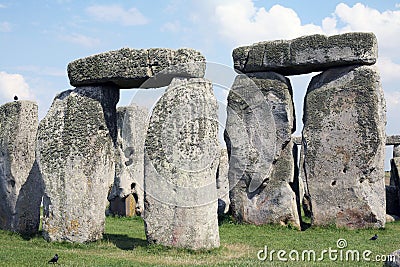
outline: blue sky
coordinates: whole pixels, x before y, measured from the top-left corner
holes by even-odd
[[[397,84],[400,68],[400,1],[385,0],[367,1],[310,1],[288,0],[275,1],[259,0],[200,0],[110,1],[46,0],[28,1],[0,0],[0,104],[9,102],[16,93],[22,99],[36,100],[39,105],[39,118],[44,117],[53,99],[57,93],[71,88],[66,73],[67,64],[73,60],[90,55],[124,47],[139,48],[162,47],[173,48],[190,47],[201,51],[209,62],[221,64],[221,69],[229,69],[233,66],[231,55],[233,48],[264,40],[289,39],[308,34],[320,33],[329,35],[353,31],[365,31],[374,32],[378,38],[379,54],[378,64],[387,103],[387,112],[388,122],[386,130],[388,134],[400,134],[400,90]],[[301,130],[302,102],[309,81],[314,74],[290,77],[293,86],[298,125],[297,135]],[[120,104],[125,105],[129,103],[135,90],[123,90]],[[230,78],[227,78],[224,86],[229,87]]]

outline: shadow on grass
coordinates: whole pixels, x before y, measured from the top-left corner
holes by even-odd
[[[42,230],[38,231],[40,232],[34,233],[21,233],[19,234],[21,238],[25,240],[26,241],[30,241],[31,239],[38,238],[43,238]],[[16,232],[15,234],[17,234]]]
[[[132,238],[127,235],[117,234],[104,234],[103,237],[104,240],[108,240],[114,244],[119,248],[123,250],[133,250],[134,248],[141,247],[146,247],[148,244],[146,240],[137,238]]]

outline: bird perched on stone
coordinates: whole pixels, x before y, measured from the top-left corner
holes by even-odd
[[[370,240],[374,240],[378,239],[378,235],[376,233],[374,236],[370,238]]]
[[[47,262],[50,263],[54,263],[52,264],[57,263],[59,256],[58,258],[58,254],[54,254],[56,255],[51,259]]]
[[[16,94],[14,97],[14,101],[17,101],[18,100],[18,96]]]

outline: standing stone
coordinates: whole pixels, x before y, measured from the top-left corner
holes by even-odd
[[[155,106],[150,120],[145,143],[145,210],[144,215],[146,235],[148,242],[169,246],[193,249],[208,249],[219,247],[219,238],[217,212],[217,200],[216,175],[220,154],[217,137],[218,129],[217,113],[218,107],[212,88],[211,82],[201,78],[188,79],[182,78],[174,78],[165,93],[159,100]]]
[[[386,191],[386,214],[395,215],[400,215],[400,208],[399,191],[397,186],[390,185],[386,185],[385,187]]]
[[[0,229],[13,231],[28,235],[37,233],[39,229],[40,217],[40,206],[43,193],[43,185],[37,167],[35,160],[36,137],[38,124],[38,107],[36,103],[29,101],[16,101],[0,106],[0,199]]]
[[[110,202],[110,206],[109,211],[114,215],[128,217],[133,217],[135,214],[136,206],[137,208],[135,197],[131,194],[123,198],[117,197],[116,197],[111,201]]]
[[[228,178],[229,166],[228,153],[226,149],[227,148],[221,148],[220,151],[219,165],[218,165],[216,182],[217,186],[218,204],[218,215],[222,215],[227,213],[229,210],[230,203],[229,194],[229,182]]]
[[[228,97],[227,119],[225,137],[230,156],[229,167],[229,176],[231,208],[234,216],[238,221],[256,224],[276,223],[285,225],[289,223],[299,228],[300,226],[295,193],[289,184],[293,183],[295,167],[291,135],[294,131],[294,112],[291,87],[289,80],[283,76],[272,72],[254,73],[237,76]]]
[[[304,164],[304,172],[312,209],[312,225],[323,225],[336,224],[336,226],[349,228],[384,227],[385,223],[385,194],[384,171],[385,127],[385,102],[378,72],[374,66],[353,66],[328,70],[314,77],[309,85],[305,99],[303,138]]]
[[[117,152],[119,156],[119,160],[116,164],[116,173],[113,187],[107,199],[111,202],[117,198],[116,202],[120,202],[131,194],[135,197],[136,206],[135,210],[136,214],[141,214],[144,209],[144,193],[143,189],[144,183],[144,149],[145,137],[147,130],[148,109],[133,104],[126,107],[118,107],[117,112],[117,130],[118,134],[117,139]]]
[[[394,145],[393,148],[393,157],[400,157],[400,145]]]
[[[387,207],[386,209],[388,214],[393,214],[400,215],[400,157],[397,156],[397,152],[394,147],[393,156],[393,157],[390,161],[391,166],[390,177],[390,185],[386,187],[386,193]]]
[[[54,100],[45,118],[40,122],[38,132],[37,159],[44,180],[45,188],[43,203],[44,208],[43,231],[44,238],[49,241],[66,241],[83,243],[100,239],[104,231],[105,215],[109,185],[113,183],[115,171],[114,149],[116,138],[116,104],[119,99],[119,90],[113,86],[105,85],[82,87],[60,93]]]

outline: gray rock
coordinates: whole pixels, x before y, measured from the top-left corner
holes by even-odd
[[[113,186],[108,198],[110,202],[117,197],[120,199],[125,199],[128,195],[133,194],[136,200],[136,214],[141,214],[144,209],[144,193],[143,189],[144,183],[144,150],[145,136],[147,131],[148,119],[148,109],[133,104],[126,107],[118,107],[117,112],[117,126],[118,130],[117,145],[117,151],[120,160],[116,164],[116,173]]]
[[[230,203],[229,192],[229,182],[228,178],[229,166],[228,153],[226,148],[221,148],[220,151],[219,165],[218,165],[216,181],[217,188],[218,202],[218,215],[222,215],[227,213],[229,210]]]
[[[91,87],[82,87],[63,92],[56,96],[45,118],[40,122],[38,132],[37,161],[44,180],[45,188],[43,203],[44,208],[43,229],[44,238],[49,241],[65,241],[82,243],[101,239],[104,229],[108,187],[114,182],[115,168],[116,120],[116,104],[119,99],[119,90],[113,86],[95,86]]]
[[[389,185],[385,186],[386,190],[386,213],[389,214],[393,214],[400,215],[400,205],[399,194],[399,190],[397,186],[396,186]]]
[[[400,145],[394,145],[393,148],[393,157],[400,157]]]
[[[300,151],[299,170],[299,185],[300,183],[299,198],[301,203],[301,207],[306,217],[310,217],[312,216],[311,205],[310,194],[309,194],[307,182],[306,177],[303,166],[304,166],[304,146],[302,146]],[[302,141],[299,143],[302,144]]]
[[[39,229],[40,217],[40,206],[43,193],[43,186],[40,175],[37,169],[35,158],[36,137],[38,124],[38,107],[36,103],[29,101],[17,101],[0,105],[0,214],[0,229],[13,231],[28,235],[37,233]]]
[[[106,213],[119,216],[128,217],[132,217],[136,214],[136,210],[137,206],[135,198],[132,194],[130,194],[123,198],[118,197],[114,197],[110,202],[110,206],[108,211],[106,211]]]
[[[390,136],[386,136],[386,145],[400,145],[400,135],[388,135]]]
[[[391,214],[395,214],[400,215],[400,157],[395,157],[390,160],[391,167],[390,176],[390,184],[392,188],[390,192],[390,202],[387,203],[387,211],[389,207],[390,208]],[[387,194],[386,199],[388,202],[388,192],[386,191]]]
[[[117,50],[103,53],[76,60],[68,64],[68,75],[72,86],[79,86],[111,82],[115,84],[120,88],[153,88],[167,86],[174,77],[203,77],[205,72],[205,58],[196,50],[187,48],[175,50],[162,48],[144,49],[139,49],[124,48]]]
[[[398,188],[400,188],[400,157],[395,157],[390,160],[391,167],[390,174],[390,185],[393,185],[397,187]]]
[[[155,106],[150,120],[145,143],[145,208],[144,215],[146,235],[148,242],[169,246],[193,249],[207,249],[219,247],[219,238],[217,212],[217,200],[216,173],[219,161],[220,153],[217,137],[218,129],[217,113],[218,107],[212,88],[211,82],[200,78],[189,79],[183,78],[175,78]]]
[[[384,264],[385,267],[399,267],[400,265],[400,250],[397,250],[389,254],[388,257],[388,258]]]
[[[236,48],[233,52],[234,65],[235,69],[243,73],[267,71],[272,71],[277,72],[283,75],[292,75],[310,73],[316,71],[322,71],[330,68],[335,67],[359,64],[371,65],[375,63],[377,58],[377,39],[373,33],[352,32],[328,37],[320,34],[300,37],[292,40],[281,40],[262,42],[247,46]]]
[[[289,79],[270,71],[268,73],[255,73],[237,76],[228,97],[227,120],[225,134],[225,138],[230,156],[229,167],[229,182],[231,189],[230,196],[232,213],[237,220],[250,223],[259,224],[277,223],[284,224],[290,223],[295,226],[300,227],[295,194],[290,185],[293,181],[295,169],[291,136],[294,130],[294,112]]]
[[[384,227],[385,223],[385,200],[384,161],[386,112],[383,91],[380,85],[380,78],[375,66],[352,66],[328,70],[314,77],[309,85],[305,99],[303,138],[304,164],[304,172],[312,209],[312,225],[324,225],[335,224],[339,227],[353,228]]]

